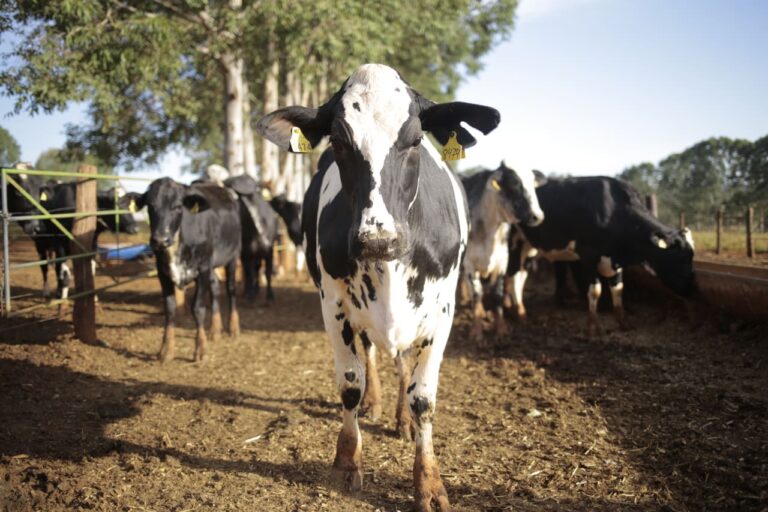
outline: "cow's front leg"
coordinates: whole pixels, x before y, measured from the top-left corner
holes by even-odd
[[[211,341],[215,343],[220,341],[221,334],[223,325],[221,316],[219,300],[220,298],[220,282],[215,271],[211,270],[208,275],[211,298]]]
[[[360,338],[364,349],[366,358],[365,385],[365,391],[361,408],[363,412],[373,420],[378,420],[382,414],[381,389],[380,380],[378,375],[376,357],[376,347],[370,340],[364,331],[360,331]]]
[[[355,333],[345,315],[334,303],[323,301],[322,305],[325,326],[333,348],[336,378],[343,407],[342,412],[343,425],[337,440],[337,445],[333,468],[347,489],[355,491],[362,489],[363,474],[362,465],[362,439],[358,424],[358,414],[365,387],[365,371],[357,356],[354,341]]]
[[[157,358],[163,363],[173,359],[175,350],[175,316],[177,304],[176,299],[175,286],[169,276],[160,269],[158,269],[158,275],[161,285],[164,303],[165,322],[163,339],[161,348]]]
[[[632,326],[626,317],[625,310],[623,306],[622,294],[624,285],[623,284],[623,272],[621,268],[618,268],[613,276],[607,278],[610,289],[614,314],[620,329],[623,330],[631,330]]]
[[[408,394],[407,389],[411,382],[411,372],[408,357],[398,350],[395,360],[399,378],[399,387],[398,402],[396,412],[396,428],[401,438],[410,441],[414,439],[415,435],[415,428],[408,401]]]
[[[496,277],[492,288],[490,292],[491,298],[491,309],[493,313],[495,333],[498,339],[503,339],[509,334],[509,330],[503,310],[504,292],[504,281],[503,277]]]
[[[411,383],[407,390],[408,401],[415,426],[416,455],[413,470],[417,507],[420,512],[431,512],[436,509],[441,512],[450,511],[450,505],[446,491],[441,479],[437,460],[434,453],[432,439],[432,428],[436,402],[438,378],[443,352],[450,329],[450,324],[440,328],[434,339],[423,341],[418,349]]]
[[[205,318],[206,310],[205,303],[208,286],[211,281],[212,268],[208,271],[203,271],[198,274],[196,281],[193,311],[193,315],[196,325],[196,335],[195,344],[194,361],[199,362],[205,358],[207,351],[207,339],[205,331]]]
[[[274,271],[274,249],[270,246],[267,252],[265,259],[265,275],[267,286],[267,290],[266,294],[267,302],[270,303],[274,301],[274,293],[272,287],[272,279]]]

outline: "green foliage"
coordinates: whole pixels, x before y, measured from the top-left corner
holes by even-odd
[[[754,206],[763,211],[768,207],[768,135],[754,142],[723,137],[704,140],[679,153],[670,155],[658,164],[644,163],[627,168],[618,176],[634,185],[643,194],[656,193],[658,200],[660,219],[670,224],[676,223],[680,212],[684,212],[688,221],[709,224],[714,217],[714,213],[723,205],[727,210],[740,212],[748,206]]]
[[[10,132],[4,128],[0,126],[0,166],[11,166],[19,160],[20,156],[20,148],[17,142]]]
[[[77,172],[80,165],[85,164],[96,165],[98,174],[114,174],[114,168],[105,163],[95,156],[90,154],[84,154],[76,150],[68,149],[49,148],[41,153],[35,163],[34,168],[41,170],[69,172]],[[98,180],[98,184],[99,188],[108,189],[114,186],[115,182],[108,180]]]
[[[16,111],[48,112],[64,108],[69,101],[88,101],[91,125],[68,128],[68,140],[113,165],[153,164],[170,148],[182,148],[193,156],[192,168],[204,168],[210,161],[221,161],[225,118],[223,59],[230,54],[244,57],[254,116],[262,112],[260,96],[269,66],[277,59],[283,80],[289,73],[306,85],[324,80],[335,89],[352,69],[367,61],[392,65],[419,91],[438,102],[452,97],[463,75],[475,74],[482,68],[481,57],[511,33],[517,0],[378,1],[340,0],[244,2],[242,8],[232,8],[227,1],[175,0],[142,0],[127,2],[112,0],[30,0],[22,2],[0,2],[0,36],[13,31],[18,42],[0,65],[0,93],[16,98]]]

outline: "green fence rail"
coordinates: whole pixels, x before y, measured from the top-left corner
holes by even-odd
[[[119,247],[119,216],[134,212],[118,208],[119,198],[117,189],[115,189],[115,208],[111,210],[104,210],[93,212],[79,212],[53,213],[46,209],[37,198],[32,197],[14,177],[20,175],[59,178],[78,178],[84,181],[94,179],[98,180],[151,182],[148,178],[113,175],[92,174],[84,175],[76,172],[56,171],[33,169],[23,169],[0,167],[0,192],[2,199],[2,210],[1,214],[3,230],[3,273],[1,298],[3,315],[9,319],[41,308],[55,306],[67,300],[97,293],[142,278],[154,276],[153,272],[121,280],[112,275],[109,276],[114,282],[109,285],[72,295],[66,299],[60,299],[43,303],[12,312],[11,295],[11,270],[45,265],[71,259],[90,258],[96,256],[96,252],[84,247],[59,220],[93,216],[97,218],[114,215],[117,228],[118,245]],[[83,252],[76,255],[12,264],[10,262],[10,250],[9,227],[11,222],[31,221],[29,220],[48,220],[65,236]],[[8,185],[10,185],[36,209],[41,213],[38,214],[13,215],[9,212],[8,201]],[[103,269],[103,264],[97,259],[93,260]]]

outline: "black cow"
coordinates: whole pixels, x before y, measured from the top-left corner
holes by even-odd
[[[627,183],[609,177],[584,177],[580,178],[551,179],[536,189],[545,218],[541,225],[534,227],[521,225],[509,238],[510,259],[507,274],[512,279],[513,301],[523,315],[525,310],[522,304],[523,290],[526,277],[525,260],[533,255],[535,249],[546,258],[556,261],[579,260],[581,277],[589,284],[588,297],[589,304],[588,333],[592,336],[599,328],[597,317],[597,302],[601,293],[600,275],[607,279],[611,290],[615,314],[621,326],[627,328],[621,297],[623,287],[622,269],[628,265],[643,264],[674,292],[683,296],[690,295],[694,289],[693,260],[694,247],[689,231],[671,228],[658,221],[646,208],[638,192]]]
[[[50,219],[42,222],[42,229],[32,236],[40,260],[46,259],[50,253],[57,258],[69,256],[71,252],[70,240]],[[76,183],[58,183],[48,182],[40,196],[45,198],[41,203],[51,214],[74,213],[75,207]],[[87,249],[95,251],[100,233],[107,231],[134,234],[138,232],[138,226],[131,212],[117,215],[106,215],[97,217],[96,227],[92,247]],[[102,211],[121,209],[128,209],[130,200],[126,195],[120,194],[116,205],[114,189],[97,191],[97,210]],[[71,277],[71,272],[65,262],[59,261],[54,264],[57,278],[57,297],[67,298]],[[48,280],[48,263],[41,266],[44,287],[43,292],[44,297],[50,297],[50,288]],[[74,220],[70,218],[58,219],[62,226],[71,232]]]
[[[474,317],[471,333],[472,340],[479,341],[482,336],[482,319],[487,308],[494,313],[496,335],[500,337],[506,335],[508,331],[502,309],[504,297],[504,275],[508,265],[507,237],[511,224],[522,223],[533,225],[540,224],[544,216],[539,206],[534,186],[534,176],[532,172],[519,172],[509,168],[502,162],[498,169],[481,171],[461,179],[466,192],[470,211],[471,225],[468,248],[463,261],[463,270],[470,288]]]
[[[414,90],[392,68],[369,63],[357,69],[327,103],[318,108],[287,107],[267,115],[258,122],[257,131],[286,150],[300,130],[313,147],[328,135],[333,148],[324,154],[303,200],[302,223],[308,269],[319,290],[325,327],[333,346],[337,382],[343,405],[343,426],[339,435],[334,466],[353,490],[362,487],[362,445],[357,416],[365,395],[379,387],[373,364],[376,347],[397,359],[401,382],[398,421],[400,432],[408,435],[412,420],[417,440],[414,476],[419,511],[450,509],[432,446],[432,428],[441,359],[452,325],[456,286],[468,236],[468,215],[466,198],[458,178],[440,160],[440,156],[422,133],[427,130],[443,145],[455,133],[459,144],[470,146],[476,141],[460,123],[465,122],[486,134],[497,126],[500,114],[492,108],[457,102],[436,105]],[[414,346],[416,362],[412,372],[406,368],[402,352]],[[368,368],[363,368],[354,345],[357,334],[366,352]]]
[[[211,337],[214,342],[219,338],[222,326],[219,304],[219,282],[213,269],[224,266],[226,270],[226,284],[230,313],[228,333],[235,338],[239,333],[239,320],[235,295],[235,276],[236,264],[241,248],[241,234],[240,213],[236,195],[228,189],[211,184],[182,185],[169,178],[161,178],[152,182],[144,194],[128,194],[139,209],[147,205],[151,228],[150,244],[155,254],[158,274],[164,298],[165,312],[165,330],[159,358],[162,363],[173,358],[175,347],[174,319],[176,306],[174,287],[182,288],[194,279],[196,283],[193,313],[197,329],[194,361],[200,361],[206,356],[207,340],[204,328],[206,309],[205,301],[207,292],[211,294]]]
[[[225,180],[223,185],[235,191],[239,195],[240,213],[242,232],[241,262],[243,269],[245,294],[247,299],[251,300],[255,299],[259,292],[259,274],[262,262],[264,262],[267,285],[267,300],[271,301],[275,299],[272,287],[274,247],[277,240],[277,217],[275,212],[263,196],[261,187],[253,178],[247,175],[239,175]]]
[[[297,248],[301,248],[302,244],[301,219],[301,203],[289,201],[284,194],[280,194],[271,198],[269,202],[272,207],[283,220],[285,224],[289,238]]]

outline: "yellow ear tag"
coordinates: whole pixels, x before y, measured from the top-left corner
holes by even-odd
[[[269,201],[272,199],[271,192],[268,190],[270,189],[263,188],[261,192],[262,197],[267,201]]]
[[[667,242],[663,239],[658,239],[657,244],[659,248],[663,249],[667,249],[668,247],[668,246]]]
[[[501,191],[501,187],[498,182],[498,181],[494,179],[490,181],[492,186],[496,191]]]
[[[292,152],[297,153],[308,153],[312,151],[312,146],[308,139],[305,137],[300,128],[296,127],[292,127],[291,133],[290,144],[290,148]]]
[[[190,212],[194,214],[196,214],[199,212],[200,208],[199,203],[197,202],[195,202],[193,206],[190,208]]]
[[[136,213],[137,209],[137,207],[136,203],[134,199],[132,199],[129,204],[128,209],[131,213]]]
[[[47,201],[48,197],[46,192],[42,192],[40,195],[40,200],[43,201]]]
[[[454,161],[466,158],[465,157],[465,152],[463,146],[458,143],[456,132],[452,131],[449,136],[448,140],[444,146],[442,152],[442,161]]]

